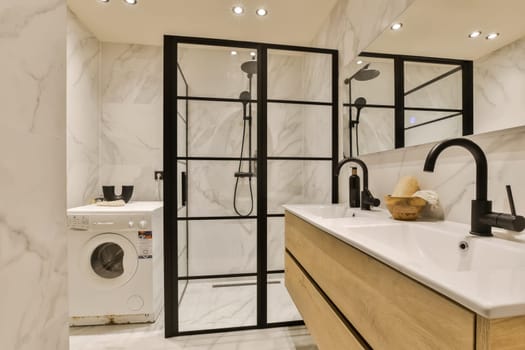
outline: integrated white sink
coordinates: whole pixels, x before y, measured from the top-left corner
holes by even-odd
[[[302,212],[307,215],[322,218],[339,218],[361,216],[371,216],[364,211],[362,211],[358,208],[350,208],[346,205],[301,205]]]
[[[443,221],[437,222],[404,222],[391,219],[389,213],[383,210],[363,211],[339,205],[286,205],[285,209],[328,233],[454,300],[486,318],[495,318],[525,315],[525,239],[521,238],[511,240],[494,237],[480,237],[469,234],[470,225]]]
[[[323,222],[323,224],[348,225],[352,226],[376,224],[380,219],[388,220],[387,212],[377,209],[370,211],[365,211],[358,208],[350,208],[346,205],[335,204],[333,205],[296,205],[284,206],[287,208],[300,208],[300,211],[293,213],[308,221],[314,220]]]
[[[402,223],[398,224],[377,226],[370,225],[352,228],[347,227],[356,240],[371,247],[393,251],[404,256],[414,265],[432,264],[436,269],[455,271],[463,271],[497,269],[525,268],[525,246],[496,239],[487,239],[464,234],[463,225],[458,226],[448,223],[442,223],[412,224]]]

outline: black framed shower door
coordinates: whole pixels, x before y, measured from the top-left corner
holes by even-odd
[[[282,269],[268,270],[268,219],[284,217],[284,213],[271,212],[268,208],[268,162],[326,162],[329,166],[329,174],[325,181],[330,183],[330,202],[335,203],[337,199],[338,187],[336,174],[338,155],[338,51],[328,49],[228,40],[175,36],[164,36],[164,129],[163,133],[164,157],[164,243],[165,337],[194,334],[266,328],[304,324],[302,321],[268,322],[268,277],[284,273]],[[201,45],[209,47],[228,47],[248,49],[256,52],[257,62],[257,75],[256,90],[257,98],[253,100],[257,117],[256,124],[256,143],[257,155],[245,157],[194,155],[188,153],[188,126],[191,114],[188,110],[188,102],[195,101],[219,103],[242,103],[241,97],[193,96],[187,92],[189,83],[178,66],[180,45]],[[221,223],[229,220],[252,221],[256,224],[256,272],[205,274],[192,275],[188,273],[188,261],[186,261],[186,275],[180,277],[179,256],[179,238],[180,223],[185,223],[186,239],[188,239],[188,223],[210,222]],[[201,215],[191,216],[187,206],[193,205],[187,195],[187,176],[182,188],[179,180],[182,166],[189,173],[189,162],[211,162],[223,164],[242,161],[255,162],[257,167],[255,213],[249,216],[221,215]],[[217,327],[206,329],[181,330],[179,319],[179,303],[181,294],[188,281],[227,278],[242,278],[247,277],[256,279],[256,321],[249,326]],[[280,156],[268,153],[268,105],[286,105],[315,106],[329,109],[329,134],[325,136],[331,139],[330,154],[325,156]],[[301,99],[290,99],[268,98],[268,50],[278,50],[326,55],[330,61],[330,93],[328,101]],[[181,146],[180,139],[181,131],[177,121],[181,114],[181,107],[185,112],[185,146]],[[186,210],[184,215],[180,215],[181,205],[181,196]],[[185,85],[185,90],[181,92],[181,85]],[[181,281],[186,283],[184,287],[180,286]],[[186,147],[181,153],[179,147]]]

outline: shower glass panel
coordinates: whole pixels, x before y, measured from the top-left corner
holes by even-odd
[[[166,280],[166,336],[261,328],[303,323],[284,285],[284,203],[329,203],[334,200],[337,186],[334,176],[338,153],[337,144],[337,51],[332,50],[210,39],[166,36],[164,49],[165,93],[164,133],[165,149],[165,213],[172,213],[173,198],[177,199],[177,216],[167,214],[165,228]],[[176,79],[172,67],[175,61],[180,69]],[[178,173],[175,186],[170,173]],[[171,232],[176,233],[177,239],[172,239]],[[177,260],[171,257],[177,251]],[[172,115],[178,115],[176,123]]]
[[[420,62],[405,62],[404,66],[405,75],[404,79],[405,89],[405,107],[443,108],[452,109],[462,109],[462,67],[458,65],[446,64],[440,64]]]
[[[280,50],[268,50],[267,159],[267,181],[268,185],[267,198],[267,320],[269,324],[302,319],[299,314],[284,285],[284,211],[283,204],[307,203],[331,203],[331,182],[326,180],[332,176],[333,147],[332,122],[332,56],[311,52]]]
[[[405,61],[404,66],[404,108],[404,145],[409,146],[441,140],[454,137],[460,137],[464,134],[463,125],[463,117],[465,113],[463,109],[463,70],[461,65],[453,64]]]
[[[187,125],[187,150],[177,148],[178,159],[186,162],[188,172],[192,175],[187,178],[187,199],[190,204],[185,217],[179,216],[179,221],[185,221],[188,226],[187,247],[187,274],[178,278],[188,283],[179,303],[178,323],[180,332],[255,326],[257,322],[256,314],[257,298],[257,241],[255,161],[251,160],[256,153],[257,97],[257,63],[254,49],[233,47],[181,44],[178,48],[178,62],[188,82],[188,96],[178,96],[179,106],[182,100],[191,112],[191,120]]]
[[[178,100],[177,105],[177,148],[183,157],[188,157],[188,133],[189,111],[187,100]],[[177,217],[186,217],[188,214],[188,205],[186,187],[188,176],[188,163],[186,159],[177,160],[177,194]],[[188,237],[189,229],[187,221],[181,221],[177,223],[177,235],[178,247],[177,251],[178,273],[179,276],[188,276]],[[177,96],[188,96],[189,88],[184,74],[179,65],[177,65],[177,80],[179,83],[177,87]],[[178,302],[181,301],[187,287],[187,280],[178,280]]]

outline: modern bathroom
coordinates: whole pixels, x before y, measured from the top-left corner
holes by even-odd
[[[293,350],[390,349],[525,349],[525,189],[520,180],[525,164],[525,70],[525,2],[518,0],[497,3],[486,0],[286,0],[194,1],[190,3],[168,0],[7,0],[0,6],[2,93],[1,163],[0,270],[4,281],[0,309],[2,349],[244,349]]]

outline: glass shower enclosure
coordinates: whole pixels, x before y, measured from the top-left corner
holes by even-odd
[[[337,51],[325,49],[188,37],[166,36],[164,47],[164,121],[165,305],[166,337],[171,336],[302,324],[301,318],[284,286],[284,203],[330,203],[336,200],[337,184],[335,176],[338,151],[338,72]]]

